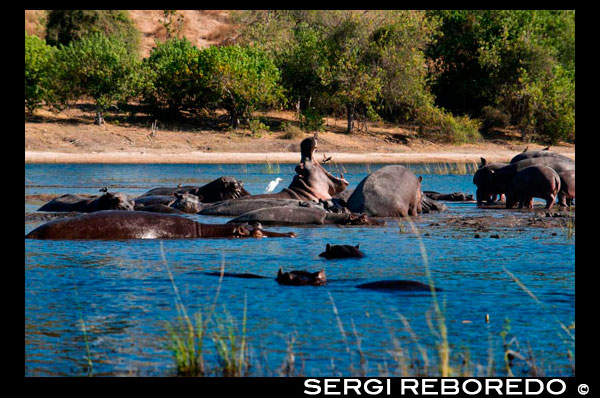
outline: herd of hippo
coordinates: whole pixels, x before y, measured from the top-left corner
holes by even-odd
[[[221,177],[203,186],[184,186],[155,188],[133,199],[125,194],[102,189],[103,194],[92,197],[67,194],[51,200],[37,210],[44,212],[76,212],[85,214],[52,220],[36,228],[26,235],[26,239],[104,239],[109,240],[138,239],[281,237],[296,237],[294,232],[283,233],[264,230],[262,225],[383,225],[385,217],[404,217],[448,209],[441,201],[474,201],[473,196],[460,192],[442,194],[421,189],[422,177],[416,177],[410,169],[400,165],[385,166],[367,176],[352,190],[347,189],[349,184],[342,173],[339,178],[326,171],[316,158],[317,134],[313,137],[304,139],[300,144],[301,158],[290,185],[281,192],[253,195],[243,188],[243,183],[232,177]],[[549,210],[557,199],[560,206],[571,206],[575,193],[575,163],[571,159],[545,149],[538,151],[524,151],[507,163],[488,163],[484,158],[472,181],[477,186],[476,201],[479,206],[505,197],[506,208],[511,208],[515,205],[533,207],[533,197],[545,199]],[[283,285],[323,285],[326,281],[324,270],[317,272],[297,271],[283,272],[280,268],[276,280]],[[392,280],[368,283],[356,287],[389,290],[430,290],[429,286],[413,281]],[[329,259],[351,257],[361,258],[364,254],[358,245],[328,245],[320,256]],[[225,224],[201,224],[181,214],[187,214],[234,217]],[[252,278],[260,275],[227,273],[222,275]]]

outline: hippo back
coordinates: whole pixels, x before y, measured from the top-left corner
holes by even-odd
[[[348,207],[352,212],[359,213],[365,213],[371,216],[390,217],[413,215],[421,211],[421,185],[420,181],[410,170],[403,166],[397,165],[386,166],[370,174],[362,180],[347,201]]]

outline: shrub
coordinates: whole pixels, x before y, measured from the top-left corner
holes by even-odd
[[[291,123],[285,123],[282,125],[282,129],[286,133],[280,137],[286,139],[295,139],[303,137],[304,133],[302,129],[295,125]]]
[[[78,99],[82,97],[90,97],[94,100],[96,107],[96,124],[103,124],[103,113],[111,105],[124,101],[135,93],[137,84],[139,84],[139,77],[136,73],[139,63],[136,58],[129,53],[124,42],[114,37],[108,37],[102,34],[96,33],[71,42],[68,46],[61,46],[57,54],[57,64],[59,80],[58,86],[60,101],[64,102]]]
[[[198,62],[199,50],[186,39],[175,38],[158,44],[151,52],[148,58],[144,59],[143,64],[144,83],[142,91],[142,102],[154,116],[170,119],[181,116],[182,111],[193,112],[203,107],[205,103],[203,84],[204,78],[204,72]]]
[[[321,113],[314,107],[309,107],[301,111],[300,118],[300,124],[301,128],[308,132],[317,131],[323,131],[325,127],[325,122]]]
[[[274,106],[285,101],[282,88],[279,83],[280,79],[280,72],[271,59],[262,51],[256,48],[234,45],[219,47],[214,46],[201,50],[199,58],[199,62],[205,74],[207,95],[212,99],[212,106],[226,109],[229,113],[232,128],[238,128],[242,118],[247,122],[252,118],[252,113],[260,106]]]
[[[510,118],[508,114],[494,107],[490,106],[486,106],[482,108],[482,128],[485,132],[492,128],[504,128],[508,126],[510,122]]]
[[[52,93],[51,85],[53,80],[52,70],[53,58],[57,49],[46,44],[45,41],[36,36],[25,34],[25,105],[28,111],[32,112],[41,106],[43,102],[48,102]]]

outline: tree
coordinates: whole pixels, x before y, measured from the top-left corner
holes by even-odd
[[[142,91],[143,102],[154,115],[171,119],[182,116],[182,112],[194,112],[206,105],[205,73],[199,62],[200,50],[194,46],[186,39],[173,38],[163,43],[158,43],[147,58],[143,60],[144,87]]]
[[[207,91],[207,96],[214,106],[226,109],[229,113],[232,128],[239,128],[241,118],[248,122],[256,109],[261,106],[274,106],[285,100],[280,82],[280,71],[264,51],[253,47],[235,45],[219,47],[214,46],[204,49],[200,52],[199,59],[200,68],[204,71],[205,80],[203,84]]]
[[[32,35],[25,34],[25,105],[30,113],[41,106],[43,102],[49,102],[52,94],[53,70],[52,71],[53,62],[53,58],[56,51],[54,47],[47,45],[44,40]]]
[[[94,33],[72,42],[67,46],[61,45],[57,54],[57,65],[59,72],[61,99],[64,102],[78,99],[85,96],[90,97],[94,100],[96,107],[96,124],[104,124],[103,113],[112,105],[120,101],[124,101],[135,93],[135,86],[138,82],[137,70],[140,62],[129,52],[125,43],[114,37],[108,37],[102,34]]]
[[[46,28],[46,39],[49,45],[57,46],[61,44],[67,46],[71,41],[80,39],[88,35],[96,33],[101,33],[107,36],[116,36],[125,43],[129,52],[137,55],[139,50],[140,34],[132,20],[129,17],[128,11],[124,10],[49,10]]]

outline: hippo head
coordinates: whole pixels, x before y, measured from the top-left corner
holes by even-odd
[[[242,181],[239,181],[233,177],[223,176],[197,189],[194,194],[199,197],[202,202],[206,203],[210,203],[237,198],[250,195],[248,191],[244,189]]]
[[[195,214],[199,212],[202,208],[201,203],[197,195],[187,194],[175,193],[176,200],[170,206],[186,213],[190,213]]]
[[[485,199],[488,203],[492,201],[492,197],[494,182],[494,175],[495,171],[487,166],[481,166],[475,173],[473,179],[473,183],[477,186],[476,193],[477,206],[483,205],[482,204]]]
[[[359,214],[355,213],[350,213],[348,216],[348,223],[351,225],[382,225],[383,221],[376,220],[368,216],[367,214],[363,213]]]
[[[297,286],[302,285],[309,285],[318,286],[326,284],[326,278],[324,270],[322,268],[320,271],[312,273],[307,271],[302,270],[298,271],[283,272],[280,267],[278,273],[276,280],[279,283],[285,285],[293,285]]]
[[[236,224],[232,231],[232,236],[240,238],[245,237],[252,237],[256,238],[269,237],[290,237],[294,238],[297,236],[294,232],[282,233],[263,230],[259,224],[255,225],[245,224]]]
[[[129,199],[127,195],[119,192],[114,193],[112,192],[105,192],[102,196],[98,197],[97,206],[99,210],[134,210],[135,202]]]
[[[314,155],[317,145],[316,134],[315,137],[307,138],[302,141],[300,145],[301,149],[301,161],[295,170],[297,174],[290,185],[289,188],[309,200],[330,199],[335,195],[345,190],[349,183],[344,178],[342,173],[339,179],[328,172],[319,164]]]

